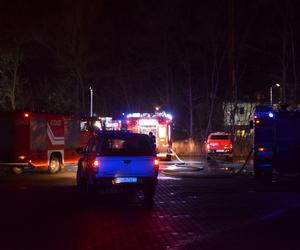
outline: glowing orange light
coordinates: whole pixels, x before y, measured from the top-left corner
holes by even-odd
[[[159,162],[156,158],[154,161],[154,165],[158,165],[159,163]]]
[[[23,160],[27,157],[25,155],[21,155],[17,157],[19,158],[17,159]]]
[[[255,123],[258,124],[260,123],[260,120],[256,120]]]
[[[265,151],[265,148],[264,147],[260,147],[259,146],[258,151],[261,152]]]

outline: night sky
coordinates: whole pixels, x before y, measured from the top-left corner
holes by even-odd
[[[198,1],[178,0],[145,1],[137,0],[104,0],[76,1],[72,0],[14,1],[0,0],[0,55],[19,55],[18,85],[16,109],[24,109],[71,112],[76,113],[89,112],[89,85],[94,89],[95,113],[104,116],[117,116],[124,112],[151,112],[156,105],[173,113],[183,131],[187,126],[190,102],[193,107],[195,125],[204,126],[210,105],[213,100],[220,106],[223,101],[254,101],[266,102],[268,98],[268,89],[278,81],[283,87],[283,94],[286,101],[299,102],[298,74],[300,65],[299,56],[299,7],[298,1],[255,0],[251,1],[223,0]],[[10,102],[2,98],[1,109],[11,110]],[[279,94],[274,90],[275,102]],[[235,77],[233,82],[232,71]]]

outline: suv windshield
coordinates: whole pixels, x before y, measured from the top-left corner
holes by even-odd
[[[155,154],[149,138],[143,135],[130,134],[128,135],[110,135],[102,138],[98,152],[100,156],[154,156]]]
[[[229,140],[229,136],[227,135],[212,135],[210,139],[215,140]]]

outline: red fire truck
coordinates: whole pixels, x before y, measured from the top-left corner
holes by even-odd
[[[156,156],[162,159],[171,160],[172,153],[171,130],[172,116],[164,112],[156,113],[152,114],[148,113],[133,113],[127,114],[125,124],[127,130],[137,133],[149,134],[151,131],[155,137],[156,147],[158,152]]]
[[[25,167],[47,167],[50,173],[56,173],[62,168],[64,164],[76,163],[78,159],[75,149],[87,141],[89,137],[88,133],[82,137],[80,129],[80,118],[76,116],[54,115],[42,113],[20,112],[2,112],[0,115],[0,136],[1,140],[0,147],[0,167],[10,167],[16,173],[21,173]]]

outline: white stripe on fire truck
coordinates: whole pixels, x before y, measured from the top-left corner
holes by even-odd
[[[47,124],[47,133],[50,140],[53,146],[54,145],[64,145],[64,137],[60,137],[54,136],[53,132],[48,122]]]

